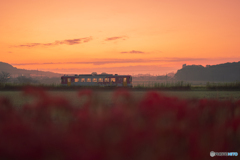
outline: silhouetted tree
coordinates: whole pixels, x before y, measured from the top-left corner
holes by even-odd
[[[239,81],[240,79],[240,73],[239,75],[240,69],[240,62],[235,62],[231,63],[227,63],[215,65],[208,65],[205,67],[204,67],[200,65],[187,65],[182,68],[183,69],[178,70],[176,74],[175,73],[175,77],[177,80],[192,81]]]
[[[18,83],[25,84],[31,84],[38,83],[38,81],[30,77],[20,76],[16,78]]]
[[[10,75],[11,77],[10,73],[2,71],[2,73],[0,73],[0,83],[4,83],[8,82],[11,78]]]

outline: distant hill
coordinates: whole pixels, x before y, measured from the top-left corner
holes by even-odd
[[[235,62],[231,63],[227,63],[215,65],[208,65],[205,67],[201,65],[188,65],[184,64],[182,68],[183,69],[178,70],[176,74],[175,73],[175,77],[177,80],[190,81],[222,81],[220,82],[240,81],[240,62]]]
[[[59,77],[63,74],[60,74],[52,72],[48,72],[35,70],[31,70],[19,69],[7,63],[1,62],[0,63],[0,72],[2,72],[2,71],[10,73],[12,77],[24,76],[28,77],[32,76],[30,77],[41,77],[39,76],[46,77]]]

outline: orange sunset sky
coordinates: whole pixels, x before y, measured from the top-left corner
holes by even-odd
[[[136,74],[140,73],[161,74],[165,74],[171,72],[176,72],[185,63],[189,65],[193,64],[210,65],[228,62],[235,62],[240,61],[240,0],[120,0],[118,1],[108,0],[0,0],[0,61],[8,63],[18,68],[51,71],[61,73],[78,74],[96,72],[100,73],[102,72],[124,74]]]

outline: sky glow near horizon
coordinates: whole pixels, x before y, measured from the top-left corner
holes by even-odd
[[[195,1],[185,0],[124,0],[119,1],[103,0],[90,0],[86,1],[78,0],[54,0],[48,1],[20,0],[0,0],[0,61],[8,63],[18,68],[51,71],[61,73],[78,74],[96,72],[101,73],[101,72],[125,74],[136,74],[140,73],[163,74],[174,72],[181,68],[182,64],[211,65],[229,62],[236,62],[240,61],[240,0],[200,0]]]

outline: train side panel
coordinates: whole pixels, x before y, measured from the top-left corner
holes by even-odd
[[[101,87],[108,86],[125,87],[132,87],[132,77],[128,75],[126,76],[121,75],[117,76],[116,75],[106,76],[101,75],[95,76],[87,75],[89,76],[84,76],[78,75],[80,76],[62,76],[61,79],[61,84],[64,86],[103,86]]]

